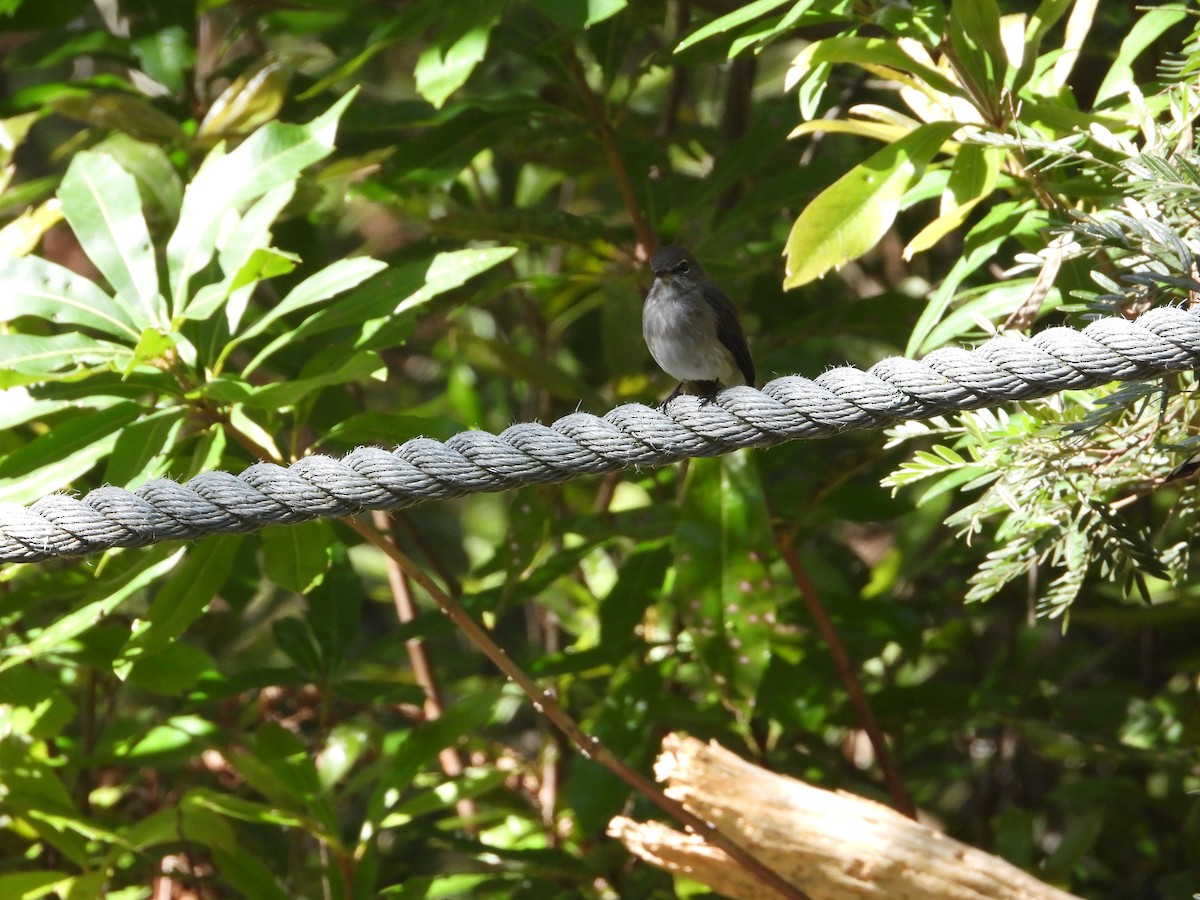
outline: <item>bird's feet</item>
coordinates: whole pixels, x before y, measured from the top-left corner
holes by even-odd
[[[669,404],[680,395],[685,385],[685,382],[680,382],[667,398],[660,403],[658,409],[663,412]]]
[[[720,382],[715,379],[710,381],[698,381],[693,383],[700,398],[699,405],[705,405],[714,401],[717,393],[721,386]]]

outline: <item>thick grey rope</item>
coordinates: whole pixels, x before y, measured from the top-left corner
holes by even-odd
[[[719,455],[740,447],[759,447],[838,433],[1049,395],[1063,389],[1091,387],[1113,380],[1139,380],[1200,366],[1200,317],[1179,308],[1157,308],[1133,322],[1114,317],[1093,322],[1082,331],[1053,327],[1029,339],[1000,336],[971,351],[941,348],[919,361],[889,357],[865,372],[850,367],[833,369],[813,380],[791,375],[773,380],[761,390],[740,386],[722,391],[712,404],[681,396],[663,412],[638,404],[620,406],[601,418],[583,412],[567,416],[548,427],[534,423],[516,424],[499,435],[464,431],[444,443],[418,437],[391,451],[361,447],[339,459],[313,455],[286,468],[259,462],[237,476],[223,472],[204,472],[184,484],[158,478],[133,492],[106,486],[79,498],[51,495],[28,507],[0,503],[0,561],[33,561],[218,533],[251,531],[267,525],[347,515],[373,509],[390,510],[475,492],[502,491],[530,483],[552,483],[633,466],[659,466],[688,457]]]

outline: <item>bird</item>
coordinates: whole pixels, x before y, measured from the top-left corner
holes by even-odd
[[[728,296],[714,283],[689,251],[677,245],[667,245],[657,251],[650,260],[654,279],[643,306],[643,335],[649,351],[659,367],[680,383],[660,406],[665,407],[690,385],[705,403],[713,400],[719,387],[740,383],[755,386],[755,366],[735,308]]]

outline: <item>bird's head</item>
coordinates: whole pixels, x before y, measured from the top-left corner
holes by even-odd
[[[698,279],[706,277],[703,269],[689,251],[682,247],[675,245],[667,245],[658,250],[651,259],[651,268],[655,278],[672,279],[678,276],[683,276]]]

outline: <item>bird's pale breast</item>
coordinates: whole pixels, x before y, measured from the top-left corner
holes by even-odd
[[[719,381],[727,385],[743,382],[735,360],[718,338],[716,314],[698,291],[665,291],[657,283],[652,289],[643,308],[643,332],[646,343],[656,363],[666,372],[678,381]]]

